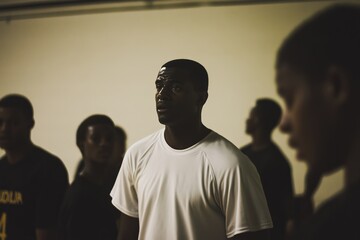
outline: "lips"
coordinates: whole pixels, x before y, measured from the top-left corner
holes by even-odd
[[[111,155],[112,154],[111,151],[101,151],[98,153],[99,157],[104,158],[109,158]]]
[[[297,150],[296,153],[296,158],[299,160],[304,159],[304,155],[302,151],[299,148],[299,146],[297,142],[292,138],[290,138],[288,142],[289,146],[294,149]]]
[[[164,112],[168,111],[170,108],[169,104],[159,102],[156,107],[157,108],[157,112],[161,113]]]

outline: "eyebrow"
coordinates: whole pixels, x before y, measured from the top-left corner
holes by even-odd
[[[173,78],[159,78],[159,77],[155,80],[155,84],[165,82],[171,82],[171,84],[177,83],[175,84],[182,84],[183,86],[184,82],[177,80]]]

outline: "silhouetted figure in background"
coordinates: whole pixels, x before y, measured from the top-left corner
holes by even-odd
[[[77,143],[85,163],[84,168],[72,184],[67,192],[60,213],[59,224],[60,240],[115,240],[117,235],[117,221],[119,217],[119,211],[111,205],[111,199],[109,194],[114,180],[113,173],[114,162],[113,164],[114,145],[116,136],[114,123],[108,116],[96,114],[90,116],[83,121],[78,128],[76,135]]]
[[[16,94],[9,94],[0,99],[0,147],[5,150],[5,154],[0,160],[0,240],[51,240],[56,239],[56,227],[59,209],[65,193],[69,185],[68,174],[63,162],[56,156],[33,144],[31,137],[31,132],[35,123],[33,113],[33,108],[31,102],[24,96]]]
[[[122,211],[120,225],[120,239],[132,240],[136,239],[143,240],[153,239],[160,240],[172,240],[195,239],[199,240],[252,239],[267,239],[267,229],[273,227],[258,173],[248,158],[243,154],[228,140],[203,125],[201,118],[202,109],[208,97],[208,77],[207,72],[203,66],[195,61],[184,59],[177,59],[169,62],[162,66],[155,81],[156,90],[155,97],[158,121],[166,127],[158,131],[132,145],[126,153],[117,179],[111,193],[113,204]]]
[[[117,175],[120,169],[126,149],[126,144],[127,136],[125,131],[122,127],[118,126],[115,126],[115,144],[113,156],[113,162],[114,166],[113,166],[114,182],[115,180]],[[75,174],[75,179],[79,176],[81,172],[84,168],[85,163],[83,159],[81,159],[78,164]],[[77,139],[75,140],[78,142],[81,140]]]
[[[306,162],[309,170],[322,176],[344,167],[345,183],[344,190],[318,207],[315,213],[297,233],[299,239],[315,240],[324,239],[328,240],[351,239],[360,239],[359,225],[360,207],[360,102],[360,5],[335,5],[314,15],[299,26],[285,39],[278,52],[276,66],[276,81],[279,95],[283,98],[287,109],[280,126],[283,131],[289,134],[289,144],[298,150],[297,156]]]
[[[289,162],[277,145],[272,141],[272,133],[274,129],[278,124],[281,117],[281,108],[275,101],[265,98],[257,100],[255,105],[251,110],[248,118],[246,122],[246,133],[251,136],[252,142],[244,147],[240,148],[250,159],[256,167],[259,173],[273,222],[274,227],[271,231],[271,240],[283,240],[285,236],[287,221],[289,217],[291,203],[293,195],[293,186],[291,170]]]

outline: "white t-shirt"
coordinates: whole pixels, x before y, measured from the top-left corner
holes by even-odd
[[[129,148],[125,155],[123,163],[114,186],[111,192],[112,202],[121,212],[132,217],[139,218],[140,227],[139,234],[139,240],[218,240],[230,238],[239,233],[250,231],[256,231],[272,227],[272,223],[258,173],[255,167],[247,157],[232,143],[215,132],[211,133],[198,143],[184,150],[175,150],[168,145],[164,138],[164,130],[161,130],[135,143]]]

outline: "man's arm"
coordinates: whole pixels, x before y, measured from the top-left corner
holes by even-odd
[[[228,240],[269,240],[270,238],[270,233],[269,229],[266,229],[264,230],[252,232],[247,232],[236,235]]]
[[[139,229],[139,219],[128,216],[124,214],[121,214],[120,219],[120,224],[118,236],[117,240],[136,240],[138,239]]]

